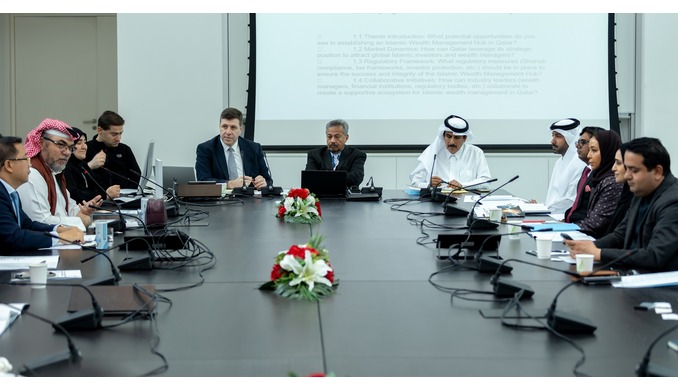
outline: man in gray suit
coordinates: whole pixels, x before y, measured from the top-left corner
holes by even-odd
[[[678,180],[670,173],[670,155],[658,139],[644,137],[630,141],[624,155],[624,164],[626,168],[625,178],[634,196],[626,216],[614,231],[594,242],[566,240],[565,244],[569,247],[571,256],[581,253],[594,254],[594,260],[606,263],[620,257],[629,250],[638,249],[636,253],[623,260],[622,265],[654,272],[678,270],[678,246],[674,243],[678,234]]]

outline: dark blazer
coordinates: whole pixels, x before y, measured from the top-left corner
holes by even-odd
[[[641,223],[641,229],[638,239],[639,251],[622,262],[625,266],[635,267],[654,272],[678,270],[678,246],[675,242],[678,235],[678,180],[670,173],[653,193],[644,219]],[[622,256],[632,244],[632,235],[636,222],[639,206],[642,198],[634,197],[625,218],[613,232],[594,242],[601,251],[601,258],[604,263]]]
[[[356,148],[346,145],[340,156],[339,163],[336,170],[340,170],[347,171],[346,187],[361,185],[364,177],[364,165],[367,157],[365,153]],[[306,170],[332,170],[332,165],[331,156],[327,146],[308,151],[307,158]]]
[[[102,199],[107,199],[107,194],[101,189],[88,177],[83,173],[83,169],[85,169],[89,172],[92,170],[82,161],[73,156],[71,156],[65,168],[64,172],[67,188],[70,194],[70,197],[78,203],[91,200],[98,195],[102,195]]]
[[[31,220],[21,207],[20,209],[21,219],[21,228],[18,224],[11,200],[8,192],[4,185],[0,182],[0,253],[11,253],[19,251],[33,250],[52,246],[52,239],[44,233],[54,230],[55,225],[49,225]]]
[[[218,136],[198,145],[196,151],[196,160],[195,167],[197,179],[201,181],[215,181],[223,183],[228,181],[228,168],[222,143],[219,136]],[[272,185],[272,180],[268,170],[261,145],[255,142],[239,137],[238,144],[243,164],[243,170],[245,175],[254,178],[260,175],[265,178],[268,185]]]

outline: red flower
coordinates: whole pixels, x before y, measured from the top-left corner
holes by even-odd
[[[307,377],[325,377],[328,376],[324,373],[312,373]]]
[[[328,271],[324,278],[328,279],[331,283],[334,283],[334,275],[333,271]]]
[[[319,252],[315,248],[307,247],[306,249],[310,251],[312,255],[318,255]]]
[[[286,209],[284,206],[280,206],[278,209],[278,217],[282,219],[287,210]]]
[[[291,255],[299,258],[304,259],[305,255],[305,248],[302,248],[296,245],[292,245],[287,252],[288,255]]]
[[[316,201],[315,206],[318,212],[318,214],[321,218],[322,217],[322,213],[320,205],[320,203]]]
[[[283,276],[283,270],[279,264],[274,264],[274,265],[271,272],[271,280],[274,281],[278,279]]]
[[[288,192],[288,197],[298,197],[301,199],[306,199],[310,193],[308,189],[300,188],[296,189],[291,189],[289,193]]]

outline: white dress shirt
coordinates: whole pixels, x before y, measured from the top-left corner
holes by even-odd
[[[76,226],[83,231],[87,231],[81,219],[77,215],[80,211],[76,202],[69,196],[67,201],[60,190],[54,175],[51,175],[56,187],[57,201],[55,215],[51,214],[49,205],[47,184],[41,175],[35,168],[31,168],[28,181],[20,186],[17,190],[20,196],[23,210],[32,220],[48,224],[71,226]],[[66,212],[66,203],[68,200],[68,212]]]
[[[428,187],[432,176],[437,176],[448,182],[456,180],[464,187],[483,182],[491,179],[490,171],[483,151],[476,146],[465,142],[456,154],[452,154],[446,148],[438,151],[435,163],[434,171],[433,175],[431,175],[430,168],[432,161],[426,164],[420,156],[418,167],[410,174],[411,184],[413,187],[424,188]],[[483,186],[472,187],[481,190]]]

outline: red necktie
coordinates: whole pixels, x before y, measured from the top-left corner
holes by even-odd
[[[585,183],[591,171],[591,169],[587,166],[584,170],[578,184],[577,191],[577,195],[574,202],[572,207],[571,207],[570,211],[565,219],[566,222],[570,222],[570,218],[575,209],[576,209],[583,192],[585,185]]]

